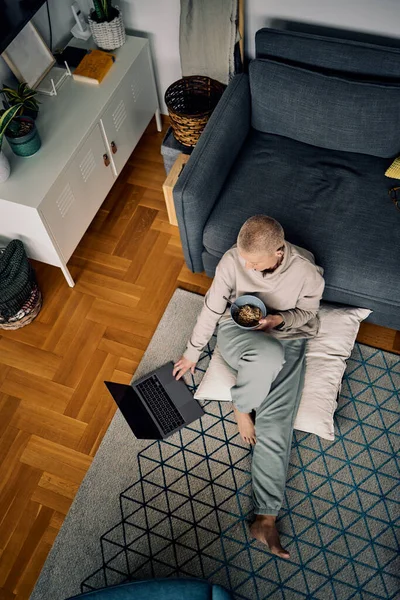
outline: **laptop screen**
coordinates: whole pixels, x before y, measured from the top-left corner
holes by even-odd
[[[118,406],[125,419],[133,432],[138,439],[162,439],[162,435],[139,397],[130,385],[115,383],[105,381],[107,387]]]

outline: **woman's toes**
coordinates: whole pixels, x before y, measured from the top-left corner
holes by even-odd
[[[255,429],[254,422],[250,413],[242,413],[234,407],[234,412],[235,416],[238,426],[239,432],[244,442],[248,444],[254,445],[255,441]]]
[[[256,441],[256,439],[255,437],[247,436],[242,436],[243,441],[247,444],[251,445],[255,445]]]

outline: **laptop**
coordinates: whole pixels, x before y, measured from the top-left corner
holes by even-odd
[[[128,385],[105,381],[104,382],[134,434],[139,439],[164,439],[201,417],[205,413],[187,387],[182,379],[176,380],[172,374],[174,364],[170,362]]]

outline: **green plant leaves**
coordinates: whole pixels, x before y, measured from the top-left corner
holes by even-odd
[[[94,8],[91,16],[95,21],[99,23],[103,22],[110,21],[115,17],[115,9],[112,5],[111,0],[93,0],[93,4]]]
[[[12,121],[16,116],[21,107],[21,103],[11,107],[4,111],[0,116],[0,139],[2,140],[4,134],[7,129]]]
[[[35,97],[37,92],[28,86],[27,82],[21,82],[16,90],[12,88],[8,87],[3,87],[0,92],[3,93],[9,106],[20,105],[20,115],[24,114],[24,109],[28,109],[34,111],[39,111],[39,101]]]

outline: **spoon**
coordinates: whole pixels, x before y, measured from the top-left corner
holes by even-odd
[[[227,297],[223,296],[223,300],[224,298],[230,306],[234,306],[237,310],[240,310],[240,307],[234,302],[230,301]]]

